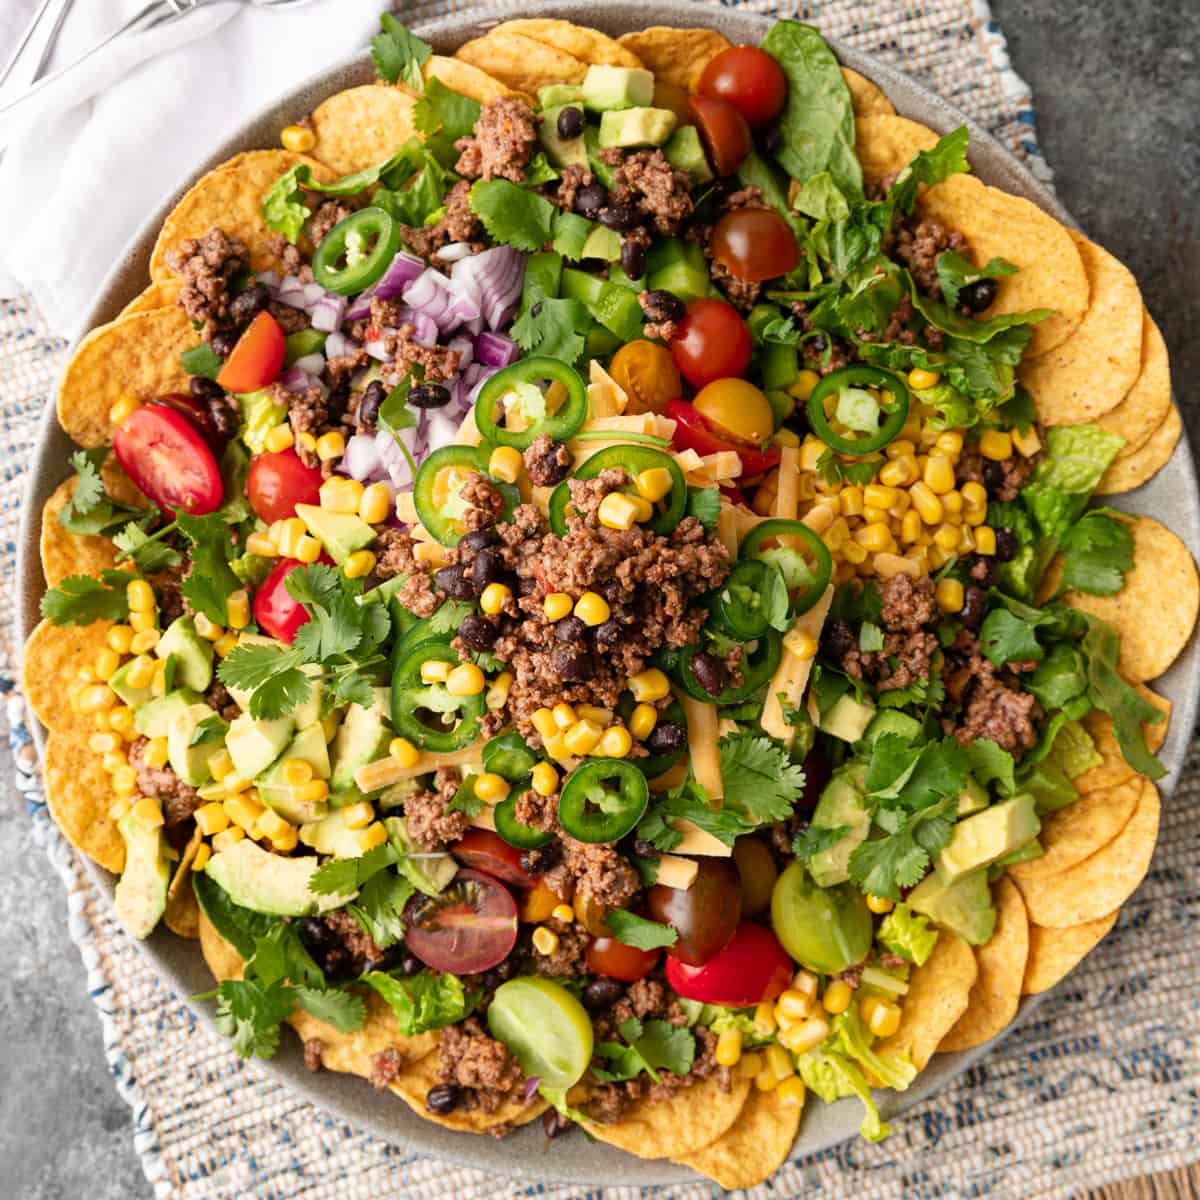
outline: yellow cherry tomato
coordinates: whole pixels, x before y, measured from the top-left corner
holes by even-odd
[[[612,377],[628,396],[629,402],[626,412],[630,414],[665,412],[667,402],[682,395],[681,379],[670,352],[666,347],[644,339],[638,339],[624,345],[613,357],[609,370]]]
[[[742,442],[759,445],[774,434],[774,418],[772,408],[765,394],[757,387],[743,379],[731,377],[710,382],[694,397],[693,406],[713,426],[715,431]]]

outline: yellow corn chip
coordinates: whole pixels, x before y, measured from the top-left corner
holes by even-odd
[[[847,67],[842,67],[842,73],[850,92],[855,116],[886,115],[895,115],[895,108],[885,94],[876,84],[859,73]]]
[[[118,875],[123,870],[125,861],[124,841],[108,811],[115,801],[109,777],[103,768],[100,755],[91,751],[82,737],[52,731],[47,739],[43,768],[44,788],[47,805],[52,817],[70,843],[101,866]]]
[[[1111,718],[1099,709],[1092,709],[1082,721],[1103,761],[1074,778],[1072,782],[1081,796],[1092,791],[1111,788],[1134,778],[1136,773],[1123,757],[1115,737]],[[1164,743],[1169,726],[1171,702],[1155,693],[1143,684],[1133,685],[1145,699],[1165,714],[1165,719],[1156,723],[1147,723],[1143,725],[1147,747],[1154,754]]]
[[[431,55],[422,68],[424,79],[436,78],[449,89],[484,104],[505,95],[514,94],[512,89],[479,68],[461,59],[435,55]],[[531,105],[535,102],[531,96],[518,92]]]
[[[1118,455],[1118,462],[1129,457],[1146,443],[1166,418],[1171,408],[1171,383],[1167,349],[1159,329],[1147,311],[1143,310],[1140,367],[1135,383],[1117,406],[1094,419],[1103,428],[1123,438],[1125,443]]]
[[[74,493],[77,481],[74,476],[59,486],[47,501],[43,509],[40,540],[40,550],[43,572],[48,586],[55,587],[65,578],[72,575],[99,576],[102,571],[114,566],[116,551],[111,541],[106,537],[73,534],[62,525],[59,519]]]
[[[706,1147],[674,1160],[707,1176],[726,1189],[753,1188],[764,1182],[788,1159],[799,1127],[803,1106],[782,1100],[777,1090],[764,1092],[752,1087],[737,1121],[729,1130]]]
[[[244,961],[233,946],[222,937],[201,909],[198,922],[198,932],[202,955],[215,980],[219,983],[232,979],[241,979],[244,969]]]
[[[644,65],[635,54],[604,33],[594,29],[558,19],[537,18],[512,20],[501,23],[492,32],[516,33],[551,46],[572,56],[586,64],[609,65],[627,68],[639,68]]]
[[[370,84],[340,91],[327,99],[311,114],[312,128],[317,140],[311,154],[330,169],[335,176],[350,174],[384,161],[415,134],[412,113],[415,102],[411,96],[397,88],[379,84]]]
[[[919,151],[932,148],[940,138],[935,131],[921,123],[896,115],[877,112],[860,113],[855,105],[856,149],[865,181],[876,185],[903,169]],[[851,85],[852,99],[855,90]]]
[[[536,93],[539,87],[555,83],[577,83],[583,80],[588,65],[570,54],[544,43],[518,33],[493,31],[484,37],[467,42],[456,51],[455,56],[487,73],[511,88],[530,94]]]
[[[117,316],[123,316],[136,312],[143,312],[176,304],[179,288],[178,279],[173,278],[161,282],[153,283],[132,299]]]
[[[322,1042],[321,1063],[325,1069],[370,1078],[373,1058],[384,1050],[394,1050],[401,1056],[406,1070],[431,1055],[436,1063],[437,1034],[431,1032],[408,1038],[400,1034],[392,1010],[377,993],[367,992],[363,996],[367,1006],[367,1017],[361,1029],[348,1033],[342,1033],[298,1007],[288,1021],[303,1041],[318,1040]]]
[[[94,730],[91,716],[75,712],[69,701],[69,693],[76,686],[81,668],[93,669],[99,650],[104,649],[111,622],[101,620],[86,626],[60,626],[43,619],[35,628],[25,645],[22,660],[22,690],[34,715],[47,729],[85,741],[88,734]]]
[[[1119,916],[1119,909],[1092,921],[1064,928],[1049,928],[1030,924],[1029,929],[1029,950],[1021,994],[1036,994],[1046,991],[1069,973],[1109,932]]]
[[[728,39],[715,30],[700,28],[679,28],[656,26],[625,34],[617,39],[620,45],[639,59],[642,65],[658,78],[689,91],[694,90],[705,67],[713,57],[732,46]]]
[[[1133,490],[1148,482],[1171,458],[1182,434],[1182,422],[1179,410],[1172,405],[1162,422],[1140,448],[1127,457],[1118,457],[1102,478],[1096,490],[1097,495],[1110,495]]]

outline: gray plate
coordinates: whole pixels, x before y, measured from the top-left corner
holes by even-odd
[[[399,1099],[380,1097],[359,1078],[305,1071],[297,1038],[286,1038],[280,1054],[263,1068],[318,1106],[393,1143],[459,1163],[505,1174],[569,1183],[648,1185],[694,1180],[692,1171],[661,1161],[644,1161],[576,1135],[557,1142],[548,1150],[538,1122],[501,1141],[451,1132],[415,1116]],[[841,61],[880,84],[900,113],[944,133],[966,121],[971,130],[971,163],[983,181],[1031,200],[1064,222],[1075,224],[1058,202],[1006,149],[956,109],[899,72],[847,47],[834,45]],[[677,0],[655,3],[598,3],[594,0],[515,5],[509,15],[567,17],[615,34],[653,24],[714,26],[736,43],[757,43],[771,23],[767,18],[726,8],[703,8]],[[38,620],[38,601],[44,589],[37,543],[42,505],[64,476],[71,443],[58,426],[52,404],[45,410],[34,449],[30,487],[24,508],[19,548],[19,616],[26,637]],[[196,175],[244,150],[277,144],[278,130],[340,89],[371,81],[374,72],[365,53],[318,74],[268,106],[197,166]],[[1195,552],[1200,546],[1200,503],[1193,460],[1183,439],[1171,461],[1148,486],[1114,501],[1114,506],[1151,514],[1168,523]],[[150,251],[163,218],[193,180],[186,180],[150,214],[106,279],[85,326],[89,328],[109,320],[146,285]],[[1195,714],[1200,662],[1194,641],[1157,685],[1175,704],[1171,730],[1161,756],[1170,770],[1162,786],[1169,792],[1178,779]],[[159,972],[182,998],[206,990],[212,982],[196,946],[160,929],[142,947]],[[809,1105],[793,1153],[812,1154],[856,1135],[862,1109],[855,1100]],[[958,1075],[986,1052],[988,1047],[937,1057],[906,1094],[880,1093],[880,1107],[886,1117],[899,1115]],[[416,30],[445,54],[504,17],[501,11],[483,20],[463,14],[426,23]],[[114,877],[88,862],[91,877],[106,895],[111,895]],[[1022,1006],[1022,1017],[1035,1006],[1031,998]],[[212,1010],[199,1007],[207,1020]]]

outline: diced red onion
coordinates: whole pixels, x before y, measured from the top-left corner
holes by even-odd
[[[257,274],[257,281],[267,287],[270,292],[274,295],[278,290],[281,283],[281,279],[277,272],[270,271],[264,271]]]
[[[434,252],[435,256],[443,261],[453,263],[470,256],[471,248],[469,242],[452,242]]]
[[[387,361],[387,354],[383,339],[374,339],[366,342],[364,348],[369,355],[379,361]]]
[[[485,332],[478,335],[474,344],[475,353],[480,363],[498,368],[508,366],[519,357],[519,348],[511,339],[502,334],[491,332]]]
[[[507,322],[519,301],[524,279],[525,257],[523,253],[508,246],[498,246],[455,263],[452,269],[452,278],[459,282],[465,289],[479,298],[481,314],[489,328],[496,329]]]
[[[422,274],[427,266],[421,258],[401,250],[380,279],[351,302],[346,315],[349,320],[365,319],[370,313],[370,303],[373,298],[387,299],[401,294],[407,285]]]
[[[480,373],[475,382],[471,384],[469,394],[469,401],[473,404],[477,399],[479,393],[487,379],[496,372],[497,368],[484,367],[476,363],[479,368]]]
[[[288,275],[280,283],[277,297],[279,301],[290,306],[305,309],[307,304],[305,293],[305,286],[297,276]]]
[[[346,298],[327,293],[313,304],[310,315],[312,327],[322,332],[331,333],[339,328],[344,317],[347,305]]]
[[[419,345],[431,347],[437,344],[439,336],[439,326],[435,320],[423,312],[415,310],[405,318],[414,326],[413,338]]]
[[[459,354],[458,368],[460,372],[466,369],[473,361],[475,352],[472,340],[468,337],[460,335],[450,340],[447,344],[448,349]]]
[[[303,392],[314,385],[323,386],[299,366],[294,364],[280,375],[278,381],[287,391],[298,392]]]
[[[449,280],[439,272],[430,268],[404,289],[403,296],[405,303],[432,319],[441,332],[448,332],[459,325],[462,319],[454,309],[453,304],[456,295],[451,289]]]
[[[327,358],[339,357],[353,353],[359,348],[357,343],[347,335],[339,330],[331,332],[325,342],[324,353]]]
[[[360,482],[365,482],[378,474],[383,469],[375,434],[355,434],[347,442],[340,466],[345,473]]]
[[[456,436],[461,420],[460,416],[450,413],[447,407],[428,411],[428,416],[424,428],[428,449],[431,451],[452,443]]]
[[[303,285],[304,293],[306,304],[310,306],[314,305],[328,294],[322,286],[314,281]]]
[[[526,1082],[523,1096],[526,1103],[530,1102],[537,1093],[541,1081],[539,1076],[531,1076]]]
[[[298,358],[292,366],[311,376],[319,376],[325,367],[325,357],[320,351]]]
[[[399,490],[412,486],[413,477],[408,460],[402,449],[388,432],[381,430],[375,434],[375,446],[379,461],[387,473],[393,486]]]

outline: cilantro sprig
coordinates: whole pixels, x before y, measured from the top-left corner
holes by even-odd
[[[621,1022],[618,1028],[624,1042],[606,1041],[596,1046],[596,1057],[606,1063],[605,1067],[592,1067],[592,1073],[599,1079],[611,1082],[630,1080],[645,1072],[656,1082],[660,1081],[659,1070],[667,1070],[678,1076],[686,1075],[692,1068],[695,1052],[695,1037],[687,1028],[674,1026],[665,1020],[655,1019],[643,1022],[634,1017]]]

